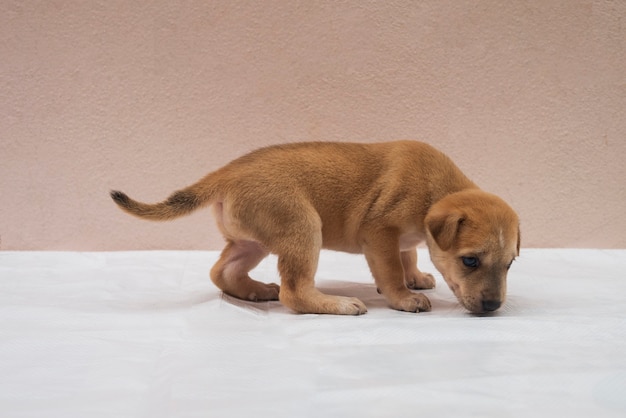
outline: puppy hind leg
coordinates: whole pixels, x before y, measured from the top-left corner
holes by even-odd
[[[411,250],[400,252],[401,260],[404,271],[404,275],[406,284],[410,289],[431,289],[435,287],[435,278],[430,274],[421,272],[417,266],[417,249],[411,249]]]
[[[219,259],[211,270],[211,278],[215,285],[227,294],[240,299],[254,301],[278,300],[279,286],[273,283],[267,284],[252,279],[248,274],[269,253],[261,245],[253,241],[235,241],[229,240]]]

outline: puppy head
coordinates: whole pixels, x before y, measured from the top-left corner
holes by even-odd
[[[431,207],[425,219],[427,243],[432,261],[462,305],[472,313],[482,313],[496,310],[504,303],[506,295],[506,278],[509,267],[519,253],[520,243],[519,220],[515,212],[501,199],[496,196],[476,189],[459,192],[446,196]]]

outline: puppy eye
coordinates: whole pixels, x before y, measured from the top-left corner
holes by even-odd
[[[477,268],[479,265],[479,261],[477,257],[461,257],[462,263],[463,261],[464,266],[472,268]]]

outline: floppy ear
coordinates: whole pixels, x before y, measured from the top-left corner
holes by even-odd
[[[464,219],[463,214],[457,210],[447,210],[438,208],[426,215],[425,224],[427,229],[441,250],[446,251],[452,247],[459,228]]]

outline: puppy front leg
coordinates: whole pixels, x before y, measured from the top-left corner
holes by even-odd
[[[392,309],[411,312],[430,311],[431,307],[430,301],[425,295],[411,292],[408,288],[405,279],[405,273],[399,247],[399,240],[396,232],[392,230],[378,230],[365,237],[363,251],[378,288],[388,301]]]
[[[357,298],[327,295],[314,288],[314,278],[319,250],[312,250],[310,256],[287,254],[278,254],[278,268],[281,275],[281,284],[279,298],[283,304],[297,312],[306,314],[360,315],[367,312],[366,306]]]
[[[410,250],[401,252],[401,259],[404,270],[406,284],[411,289],[431,289],[435,287],[436,281],[432,274],[421,272],[417,267],[417,251],[415,248]]]

